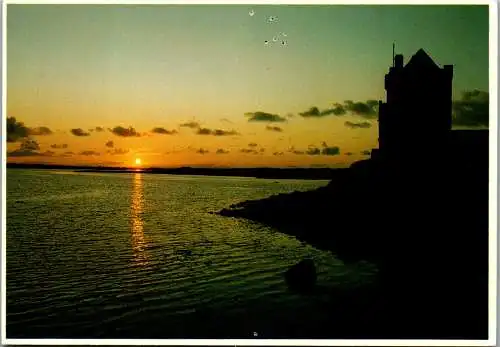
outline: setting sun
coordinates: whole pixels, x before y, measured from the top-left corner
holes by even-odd
[[[135,161],[135,165],[141,165],[141,159],[140,158],[136,158]]]

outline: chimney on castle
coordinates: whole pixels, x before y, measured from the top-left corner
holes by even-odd
[[[402,69],[404,64],[404,59],[402,54],[399,54],[395,55],[395,68],[398,69]]]

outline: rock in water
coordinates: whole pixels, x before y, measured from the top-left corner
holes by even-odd
[[[309,259],[304,259],[290,268],[285,274],[285,279],[289,288],[292,290],[303,293],[310,292],[312,291],[316,283],[317,278],[316,269],[313,260]]]

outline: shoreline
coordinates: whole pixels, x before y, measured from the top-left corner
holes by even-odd
[[[171,168],[145,168],[139,169],[102,167],[104,168],[70,166],[28,165],[16,164],[18,165],[8,164],[6,169],[30,169],[53,170],[68,170],[79,173],[133,173],[156,174],[220,177],[242,177],[262,179],[285,179],[308,180],[335,180],[342,176],[344,176],[348,169],[344,168],[195,168],[191,167]]]

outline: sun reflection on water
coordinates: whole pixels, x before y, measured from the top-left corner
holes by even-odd
[[[133,179],[133,186],[131,200],[131,222],[132,244],[134,257],[134,261],[137,265],[144,266],[148,266],[148,259],[146,251],[146,241],[144,235],[143,227],[144,225],[142,217],[144,202],[142,179],[142,173],[135,173]]]

